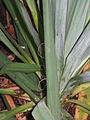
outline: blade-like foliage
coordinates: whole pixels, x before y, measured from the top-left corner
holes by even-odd
[[[72,99],[67,102],[69,102],[74,103],[88,110],[89,112],[90,110],[90,106],[85,103],[83,103],[77,100]]]
[[[5,31],[4,27],[0,24],[0,41],[4,43],[21,61],[25,63],[13,63],[4,55],[0,52],[0,74],[6,74],[10,78],[26,92],[34,102],[39,102],[41,93],[41,88],[39,84],[39,78],[46,76],[47,94],[47,107],[43,101],[42,101],[36,106],[33,112],[33,115],[36,120],[50,120],[73,119],[68,115],[70,114],[66,115],[66,111],[61,108],[60,100],[62,104],[65,97],[69,99],[81,91],[90,87],[90,71],[80,75],[80,73],[83,68],[90,60],[90,0],[25,0],[27,1],[21,0],[3,0],[3,1],[7,8],[13,19],[14,24],[15,28],[17,42],[14,41],[9,34]],[[84,103],[84,104],[74,100],[70,100],[66,102],[71,102],[77,104],[88,111],[90,111],[90,107]],[[2,120],[6,119],[7,114],[7,119],[19,112],[18,110],[15,112],[8,112],[2,115]],[[45,59],[39,57],[38,52],[39,46],[40,48],[39,52],[43,55],[43,49],[42,42],[45,46]],[[46,71],[41,71],[42,63],[46,63]],[[22,44],[25,50],[25,51],[21,48]],[[44,35],[42,34],[44,29]],[[20,62],[17,59],[16,62]],[[35,71],[36,73],[30,73]],[[60,89],[60,94],[58,93]],[[65,115],[63,118],[63,113]],[[36,72],[38,71],[41,73]],[[44,39],[44,43],[43,42]]]
[[[86,82],[88,83],[84,83],[78,86],[73,89],[71,97],[75,96],[75,95],[84,90],[90,87],[90,82]]]
[[[90,2],[89,4],[87,14],[85,26],[90,20]]]
[[[70,94],[70,97],[72,97],[81,91],[88,88],[89,86],[90,85],[86,85],[90,82],[90,71],[88,71],[78,76],[76,76],[70,80],[66,86],[66,88],[64,90],[63,95],[65,96]],[[84,84],[85,83],[87,84]],[[83,86],[85,87],[82,87]],[[73,93],[73,91],[74,91],[74,92]],[[65,95],[65,93],[66,93],[66,94]],[[73,95],[72,96],[72,94],[73,94]]]
[[[2,41],[14,54],[19,57],[22,61],[27,62],[24,57],[20,55],[20,54],[13,45],[7,38],[1,30],[0,31],[0,41]]]
[[[57,62],[58,76],[59,80],[64,66],[64,49],[65,35],[66,22],[67,8],[68,4],[68,0],[57,0],[56,4],[56,8],[55,21],[55,46],[56,50]]]
[[[16,115],[16,114],[25,110],[29,108],[29,109],[33,109],[31,108],[35,105],[34,104],[33,102],[28,102],[30,103],[26,103],[26,104],[19,107],[13,109],[13,110],[5,112],[1,112],[0,115],[0,119],[3,120],[11,120],[12,117]]]
[[[88,8],[90,1],[88,0],[83,0],[85,1],[79,0],[78,1],[76,5],[76,7],[74,11],[72,20],[70,24],[70,25],[66,39],[65,44],[65,53],[64,51],[65,56],[64,54],[65,58],[63,59],[67,59],[66,58],[72,49],[77,40],[82,32],[84,28],[86,17],[88,9]]]
[[[18,72],[14,72],[14,73],[11,72],[6,74],[17,84],[24,90],[28,93],[26,94],[30,94],[28,95],[32,97],[31,98],[35,101],[38,101],[39,99],[39,97],[38,96],[34,94],[35,93],[31,91],[33,90],[41,92],[40,91],[39,84],[39,80],[37,76],[34,74],[30,74],[30,75],[23,73]],[[2,68],[6,65],[11,63],[6,56],[1,53],[3,52],[0,52],[0,59],[1,57],[0,65],[0,69],[2,66]]]
[[[28,29],[27,25],[25,21],[22,13],[21,6],[22,2],[18,1],[20,0],[16,1],[7,1],[6,3],[6,0],[3,0],[11,15],[19,31],[23,37],[27,44],[33,56],[36,63],[38,64],[39,62],[36,52],[33,46],[35,46],[33,38],[29,30]]]
[[[44,101],[40,101],[36,107],[34,109],[32,113],[35,119],[36,120],[55,120],[53,116],[48,108],[45,104]]]
[[[17,50],[18,48],[18,53],[19,51],[22,55],[23,56],[28,60],[26,61],[25,59],[24,62],[28,62],[27,61],[32,64],[33,63],[34,63],[32,60],[27,54],[21,47],[20,45],[22,44],[17,44],[17,43],[7,32],[2,24],[0,22],[0,28],[4,34],[7,38],[8,39],[9,39],[9,42],[12,43],[12,46],[14,45]],[[19,54],[15,54],[15,52],[13,51],[11,52],[14,52],[15,55],[20,58],[19,56],[21,55],[17,56]],[[11,50],[10,48],[11,46],[7,47]],[[21,37],[20,38],[22,41]],[[7,43],[6,46],[8,45]],[[8,44],[8,40],[7,41]],[[3,35],[3,37],[4,37],[4,36]],[[2,41],[3,43],[3,40]],[[5,41],[5,40],[4,39],[4,41]],[[21,60],[22,60],[22,59],[21,58]]]
[[[13,91],[15,90],[10,90],[6,89],[8,90],[4,89],[0,89],[0,94],[6,94],[11,95],[15,95],[17,94]]]
[[[86,62],[90,60],[90,24],[88,24],[88,25],[84,31],[81,36],[72,50],[72,51],[68,57],[66,63],[62,79],[63,79],[61,85],[62,89],[61,87],[62,90],[61,91],[63,90],[65,86],[71,78],[72,78],[79,73],[85,64]],[[62,85],[63,83],[63,87]]]
[[[18,63],[14,62],[16,63],[12,63],[5,66],[1,69],[1,73],[0,74],[2,73],[6,74],[4,73],[13,72],[17,72],[30,73],[40,71],[40,66],[35,64],[28,64],[22,63]]]
[[[75,87],[72,92],[72,96],[71,94],[72,97],[82,91],[90,87],[90,71],[88,71],[80,75],[79,79],[77,79],[77,84],[78,86]],[[80,85],[78,85],[79,83]],[[79,82],[78,83],[78,81],[79,81]]]
[[[40,45],[40,38],[39,38],[38,32],[36,32],[32,24],[30,17],[29,17],[28,12],[26,10],[23,4],[21,4],[21,10],[22,10],[22,12],[24,19],[25,20],[27,27],[34,39],[34,41],[37,47]],[[35,12],[38,12],[36,11],[36,8],[34,4],[35,4],[34,0],[26,0],[26,2],[30,2],[30,3],[28,3],[28,6],[30,5],[30,6],[32,6],[32,9],[31,10],[34,10],[35,7]],[[37,27],[38,27],[38,16],[37,16],[37,13],[32,13],[33,16],[37,18],[35,18],[35,23],[37,24]],[[32,3],[32,4],[29,4]],[[33,6],[32,5],[33,5]],[[31,8],[31,7],[30,7]]]
[[[52,14],[50,6],[50,1],[48,0],[44,0],[43,3],[43,8],[44,24],[44,34],[45,46],[45,50],[46,64],[46,68],[47,84],[47,103],[50,110],[54,116],[56,120],[60,120],[60,108],[59,95],[59,91],[58,80],[57,76],[56,61],[55,47],[54,44],[54,34],[52,18]]]
[[[26,0],[27,3],[30,9],[33,16],[34,22],[36,26],[36,27],[38,31],[38,19],[39,21],[38,17],[38,13],[36,5],[35,0]]]

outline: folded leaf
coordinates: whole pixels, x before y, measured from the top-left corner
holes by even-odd
[[[84,31],[80,37],[72,50],[67,59],[63,74],[60,89],[61,87],[61,91],[63,91],[63,90],[68,83],[70,79],[79,74],[80,74],[80,72],[90,59],[90,23],[89,23]]]
[[[65,58],[64,57],[65,61],[67,57],[75,44],[77,40],[81,34],[85,26],[85,22],[88,9],[90,1],[89,0],[85,0],[81,1],[83,0],[78,0],[76,6],[72,17],[73,17],[71,22],[70,27],[68,31],[68,32],[65,43],[65,50],[64,54]],[[74,2],[73,0],[72,4]],[[72,12],[71,10],[70,12]]]
[[[44,101],[40,101],[34,109],[32,113],[32,114],[35,119],[36,120],[55,120],[53,116],[48,108],[45,104]]]

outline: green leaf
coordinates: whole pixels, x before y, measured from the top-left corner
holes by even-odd
[[[0,115],[0,119],[3,120],[11,120],[12,117],[18,113],[23,111],[29,108],[29,109],[33,109],[32,108],[35,104],[32,102],[28,102],[30,103],[26,103],[26,104],[19,107],[13,109],[13,110],[5,112],[1,112]]]
[[[79,114],[79,118],[83,118],[84,117],[83,114],[84,116],[86,112],[89,116],[90,115],[90,111],[89,111],[86,109],[80,106],[77,106],[78,110],[79,108],[80,113]]]
[[[40,66],[36,64],[28,64],[22,63],[18,63],[14,62],[16,63],[12,63],[5,66],[1,69],[1,73],[0,74],[2,73],[6,74],[4,73],[13,72],[20,72],[27,73],[36,72],[41,70]]]
[[[44,33],[45,47],[45,51],[46,65],[46,69],[47,85],[47,103],[49,108],[53,115],[56,120],[60,120],[60,108],[59,95],[59,91],[58,80],[57,76],[56,61],[55,47],[54,42],[54,29],[52,21],[52,13],[50,7],[50,0],[45,0],[41,1],[43,2],[43,9],[44,25]]]
[[[31,97],[33,101],[38,102],[40,100],[39,96],[38,96],[33,92],[32,91],[32,90],[37,91],[39,91],[40,93],[40,91],[39,87],[34,85],[33,81],[31,82],[29,78],[28,79],[26,74],[22,74],[17,72],[15,73],[7,73],[8,76],[18,85],[26,92],[27,92],[27,94]]]
[[[67,84],[70,79],[79,74],[80,74],[80,72],[85,65],[90,59],[90,23],[89,23],[79,39],[78,40],[76,44],[69,55],[67,59],[64,71],[62,78],[63,79],[60,87],[61,91],[63,91],[63,90]]]
[[[90,110],[90,106],[83,102],[78,101],[80,100],[71,99],[67,101],[73,103],[74,103],[88,110],[89,112]]]
[[[88,71],[86,72],[81,74],[79,78],[77,78],[77,83],[75,85],[76,87],[73,86],[74,88],[71,95],[72,97],[82,91],[90,87],[90,71]],[[79,84],[78,82],[79,80]],[[71,82],[72,82],[72,81],[71,80]],[[77,87],[77,85],[78,85],[78,86]]]
[[[66,37],[67,35],[69,30],[73,17],[75,11],[78,1],[76,0],[72,1],[74,0],[69,0],[68,4],[67,17],[66,32]]]
[[[40,45],[40,40],[38,32],[37,33],[33,26],[30,18],[27,11],[26,10],[23,4],[21,4],[21,8],[24,19],[26,23],[28,29],[33,37],[35,43],[37,47]],[[33,17],[34,15],[36,27],[38,27],[38,18],[39,20],[37,10],[35,4],[35,0],[26,0],[26,1],[28,5],[29,7],[30,5],[31,10],[33,10],[33,12],[35,7],[35,11],[37,13],[32,13]],[[31,8],[31,7],[32,7],[33,8]],[[38,28],[37,29],[38,31]],[[32,11],[31,11],[31,12],[32,12]]]
[[[87,25],[87,24],[90,20],[90,2],[89,5],[87,13],[86,21],[85,25]]]
[[[73,77],[77,74],[78,74],[80,70],[81,72],[81,69],[84,65],[86,62],[90,60],[90,22],[84,31],[74,47],[71,52],[67,59],[66,63],[65,72],[68,74],[66,75],[65,73],[65,76],[70,75],[72,77]]]
[[[22,61],[27,62],[25,58],[22,56],[20,54],[13,45],[4,34],[0,29],[0,41],[4,43],[15,55],[19,57]]]
[[[77,92],[77,90],[76,88],[80,88],[79,87],[79,85],[83,85],[84,83],[88,84],[86,83],[90,82],[90,71],[88,71],[78,76],[76,76],[70,80],[69,81],[67,84],[66,88],[64,89],[64,93],[63,94],[69,95],[69,93],[71,97],[72,93],[72,92],[74,88],[75,88]],[[84,88],[82,88],[83,91]],[[80,91],[78,92],[82,91],[79,89]],[[74,93],[73,97],[75,95]],[[77,94],[77,93],[76,92],[76,94]]]
[[[55,120],[53,116],[48,108],[45,104],[44,101],[40,101],[34,109],[32,113],[32,114],[35,119],[36,120]]]
[[[25,90],[30,97],[35,101],[39,101],[39,97],[38,96],[34,94],[35,93],[31,91],[33,90],[38,91],[40,92],[41,90],[39,84],[39,78],[34,74],[29,74],[29,75],[22,73],[17,72],[13,73],[7,73],[8,76],[17,84],[24,90]],[[8,60],[7,56],[5,56],[0,50],[0,68],[3,67],[3,66],[11,63],[12,62]]]
[[[8,90],[4,89],[0,89],[0,94],[4,94],[13,95],[17,94],[13,91],[15,90],[10,90],[6,89]]]
[[[83,0],[78,0],[74,11],[72,20],[70,26],[70,28],[69,28],[65,43],[65,48],[64,57],[65,61],[67,57],[75,44],[77,40],[81,34],[84,28],[85,24],[86,17],[88,9],[89,3],[90,3],[89,0],[85,0],[81,1]],[[73,0],[72,4],[74,2]],[[71,10],[70,12],[72,12]]]
[[[9,35],[8,32],[5,30],[4,26],[0,23],[0,28],[3,32],[5,35],[14,46],[18,49],[18,52],[20,52],[27,60],[29,63],[35,63],[31,60],[31,58],[26,54],[26,52],[21,48],[21,46],[20,46],[21,44],[20,45],[19,44],[17,44],[17,42]],[[22,40],[21,37],[19,37]],[[26,60],[24,62],[26,62]],[[19,31],[18,32],[19,33]],[[19,57],[17,56],[17,57]],[[13,51],[12,51],[13,52]],[[14,53],[15,54],[15,53]],[[16,54],[17,55],[17,54]]]
[[[54,0],[50,0],[51,7],[50,5],[51,9],[52,15],[52,20],[53,28],[55,25],[55,18],[56,6],[56,1]],[[54,28],[54,29],[55,29],[56,28]]]
[[[56,14],[55,19],[55,46],[56,50],[57,62],[58,76],[59,81],[60,79],[63,68],[64,62],[64,49],[65,35],[66,22],[67,8],[68,4],[68,0],[57,0],[56,5],[56,12],[55,16]]]
[[[25,21],[22,13],[21,6],[22,2],[18,1],[20,0],[16,1],[7,1],[6,3],[6,0],[3,0],[11,15],[19,31],[23,37],[27,44],[29,48],[36,63],[39,64],[38,56],[37,55],[35,51],[36,44],[35,46],[35,44],[32,36],[29,30],[28,29],[27,25]]]
[[[84,90],[88,88],[90,88],[90,82],[85,82],[87,83],[84,83],[80,85],[75,87],[72,92],[71,97],[75,96],[75,95]]]
[[[34,91],[37,91],[40,92],[42,90],[39,88],[39,80],[38,80],[38,77],[35,74],[25,74],[25,73],[14,72],[14,73],[7,73],[7,75],[9,75],[9,76],[13,81],[16,82],[20,87],[26,91],[24,88],[24,87],[22,87],[23,84],[25,86],[25,88],[27,87],[29,89]],[[18,80],[20,80],[18,81]],[[29,92],[28,92],[29,93]],[[29,95],[30,95],[30,94]]]
[[[37,31],[38,29],[38,13],[36,5],[35,0],[26,0],[27,3],[29,7],[33,17],[35,25],[36,25]]]

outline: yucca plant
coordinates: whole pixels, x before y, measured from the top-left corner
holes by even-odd
[[[16,41],[14,41],[12,37],[5,31],[4,27],[0,23],[0,41],[6,45],[18,58],[18,62],[12,62],[0,51],[0,75],[7,75],[13,81],[23,89],[31,98],[31,102],[10,111],[0,113],[0,119],[2,120],[11,119],[17,113],[29,108],[32,109],[36,105],[32,113],[35,119],[36,120],[59,120],[68,119],[73,119],[64,109],[64,105],[69,102],[75,103],[76,104],[87,113],[90,113],[90,107],[84,103],[80,102],[72,98],[81,91],[90,87],[90,72],[88,71],[82,74],[80,74],[83,68],[90,60],[90,0],[6,0],[2,0],[9,12],[12,17],[15,30],[16,34]],[[44,81],[46,79],[47,91],[46,99],[43,98],[43,91],[40,84],[44,77]],[[2,90],[1,93],[4,94],[15,94],[15,91],[6,91]],[[44,45],[45,47],[45,53],[44,52]],[[24,48],[23,50],[22,45]]]

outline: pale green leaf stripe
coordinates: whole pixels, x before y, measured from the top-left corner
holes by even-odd
[[[12,90],[0,89],[0,94],[4,94],[13,95],[17,94],[13,91],[15,90]]]
[[[16,108],[7,112],[1,112],[0,115],[0,120],[12,120],[10,118],[17,114],[18,113],[19,113],[27,109],[32,109],[32,108],[35,104],[32,102],[28,102],[30,103],[26,103],[26,104]]]
[[[90,2],[89,5],[87,14],[85,26],[90,20]]]
[[[34,109],[32,113],[32,114],[35,119],[36,120],[55,120],[53,116],[48,108],[45,104],[44,101],[40,101]]]
[[[74,12],[72,20],[70,26],[68,34],[66,38],[65,45],[64,62],[65,61],[68,55],[75,44],[77,40],[81,34],[84,28],[85,24],[86,17],[88,9],[89,4],[89,0],[85,0],[81,1],[83,0],[78,0],[77,4],[76,5],[75,12]]]
[[[68,4],[68,0],[57,0],[56,5],[56,12],[55,16],[56,14],[55,18],[56,16],[55,23],[55,36],[56,38],[55,37],[56,49],[56,54],[58,59],[64,59],[64,46],[65,36],[66,22],[67,8]]]
[[[67,18],[66,31],[66,36],[67,36],[70,26],[70,25],[72,21],[73,17],[77,4],[78,0],[69,0],[68,5],[67,14]]]
[[[60,78],[62,71],[64,63],[64,48],[65,36],[66,22],[67,8],[68,4],[68,0],[57,0],[56,4],[56,8],[55,21],[55,46],[57,59],[57,63],[58,77],[59,81],[60,79]]]
[[[80,74],[83,69],[85,66],[90,60],[90,56],[89,54],[87,58],[86,56],[86,60],[85,58],[81,63],[72,74],[71,77],[71,78],[76,75]]]
[[[13,72],[21,72],[28,73],[40,71],[40,69],[41,69],[39,65],[33,64],[17,63],[13,63],[9,64],[5,66],[2,68],[1,73],[6,72],[4,73]]]
[[[52,13],[52,19],[53,27],[55,27],[55,17],[56,7],[56,3],[58,3],[54,0],[50,0],[51,7],[50,5]],[[55,31],[55,28],[54,29]]]
[[[44,0],[42,1],[43,3],[43,13],[44,17],[43,15],[44,19],[44,32],[45,48],[45,52],[46,64],[46,68],[47,84],[47,103],[49,108],[53,115],[56,120],[60,120],[60,109],[59,94],[59,87],[57,75],[56,62],[55,46],[54,43],[54,29],[53,31],[54,27],[53,28],[52,24],[53,26],[52,19],[50,4],[50,0]]]

